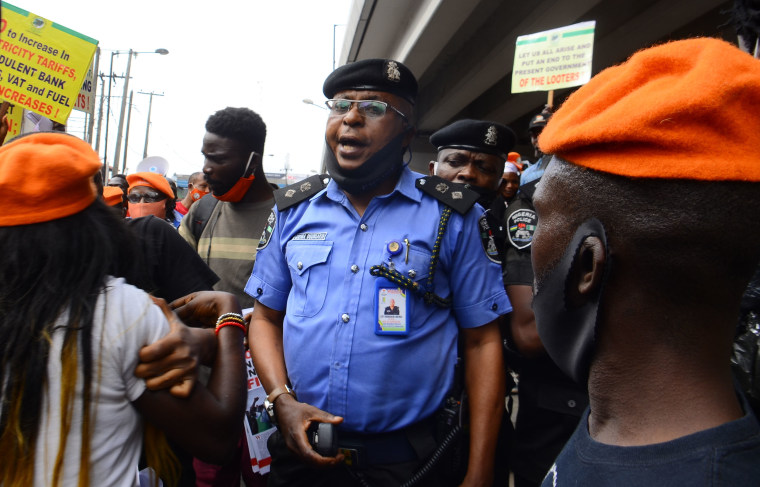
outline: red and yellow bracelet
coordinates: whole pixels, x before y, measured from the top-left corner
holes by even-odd
[[[248,333],[245,325],[245,321],[241,315],[237,313],[226,313],[221,315],[217,321],[215,328],[215,334],[218,335],[220,329],[226,326],[235,326],[241,329],[244,333]]]

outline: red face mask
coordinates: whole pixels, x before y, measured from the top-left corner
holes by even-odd
[[[230,202],[239,202],[245,196],[255,178],[256,177],[252,174],[248,177],[243,177],[242,175],[232,188],[222,195],[218,196],[214,194],[214,197],[221,201]],[[243,175],[247,173],[249,167],[252,159],[256,152],[251,152],[245,169]]]
[[[208,192],[195,188],[197,189],[193,189],[190,193],[192,202],[193,201],[197,201],[207,194]]]

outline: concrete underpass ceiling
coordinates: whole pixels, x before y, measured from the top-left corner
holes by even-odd
[[[472,118],[498,121],[510,126],[519,136],[518,151],[528,158],[532,155],[526,130],[529,119],[542,108],[547,99],[546,92],[511,95],[511,77],[516,37],[589,20],[596,20],[593,66],[593,73],[623,61],[638,49],[664,41],[700,35],[720,37],[735,43],[735,30],[728,24],[731,1],[707,0],[561,0],[508,1],[491,0],[354,0],[340,59],[341,63],[376,57],[397,59],[409,66],[419,80],[420,90],[416,111],[419,133],[413,145],[414,157],[411,167],[425,173],[433,151],[426,138],[437,129],[460,118]],[[555,91],[555,106],[567,97],[572,89]]]

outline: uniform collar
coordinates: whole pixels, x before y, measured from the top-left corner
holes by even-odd
[[[392,197],[398,193],[411,200],[418,203],[421,201],[421,191],[415,187],[415,183],[418,178],[423,176],[421,174],[413,172],[406,165],[402,170],[398,181],[392,192],[386,195],[377,196],[382,199]],[[345,193],[340,189],[335,181],[331,179],[326,188],[315,195],[312,200],[324,196],[338,203],[342,203],[347,200]]]

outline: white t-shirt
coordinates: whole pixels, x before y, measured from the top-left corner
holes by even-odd
[[[98,300],[93,320],[92,339],[92,360],[91,439],[90,484],[104,486],[137,486],[137,468],[143,431],[141,416],[131,404],[146,390],[145,381],[134,376],[140,348],[157,340],[168,332],[168,323],[162,312],[143,291],[125,283],[123,279],[108,278],[106,288]],[[61,350],[64,334],[62,330],[54,333],[48,365],[48,385],[44,395],[42,415],[36,447],[34,486],[48,486],[52,484],[54,466],[59,447],[61,427]],[[81,447],[82,391],[83,373],[80,359],[77,389],[74,399],[71,428],[67,440],[61,486],[77,485]],[[65,317],[58,322],[65,325]]]

